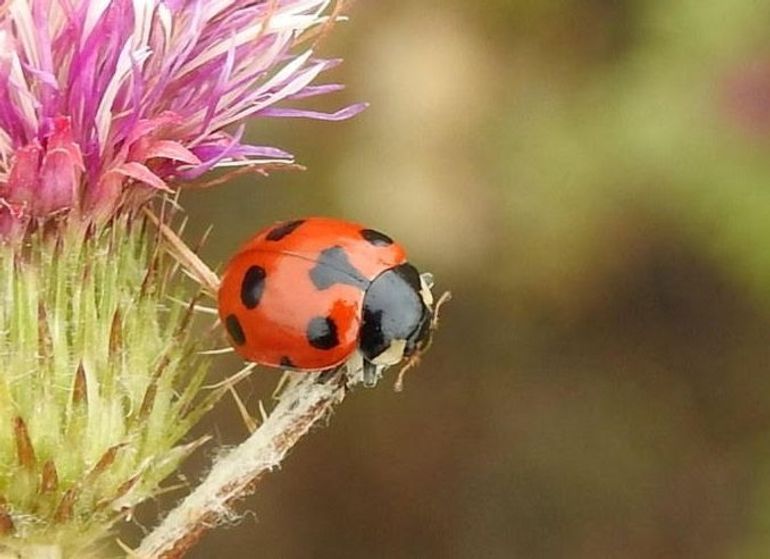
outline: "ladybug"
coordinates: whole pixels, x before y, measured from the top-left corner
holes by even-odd
[[[404,360],[410,365],[428,346],[435,321],[431,274],[421,274],[408,262],[403,247],[383,233],[354,223],[332,218],[311,217],[281,223],[264,229],[248,241],[227,265],[218,290],[218,312],[236,352],[246,360],[272,367],[311,372],[330,370],[342,366],[358,351],[363,358],[364,383],[373,386],[383,370]]]

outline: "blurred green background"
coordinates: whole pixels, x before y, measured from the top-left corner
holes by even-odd
[[[375,390],[356,390],[324,428],[315,430],[240,509],[254,511],[233,527],[212,531],[190,557],[353,558],[753,558],[770,556],[770,77],[770,4],[748,0],[491,0],[423,0],[419,2],[358,2],[324,45],[321,54],[343,56],[347,62],[326,79],[348,83],[345,94],[319,102],[324,109],[361,99],[372,107],[353,121],[337,124],[292,120],[258,121],[249,129],[253,140],[292,150],[308,171],[241,180],[213,190],[188,193],[182,200],[191,217],[190,239],[214,224],[204,255],[209,263],[222,263],[253,231],[275,221],[313,214],[341,216],[384,230],[404,243],[417,267],[435,272],[438,290],[452,289],[456,299],[446,307],[437,343],[400,395],[391,391],[392,374]],[[246,435],[234,405],[227,401],[206,427],[223,444],[234,444]],[[241,390],[252,410],[269,395],[278,375],[264,370]],[[219,360],[216,375],[235,371],[240,365],[231,357]],[[191,477],[212,458],[203,454],[191,462]]]

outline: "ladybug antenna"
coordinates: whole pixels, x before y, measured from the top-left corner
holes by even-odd
[[[440,296],[435,305],[431,319],[430,332],[424,345],[408,359],[406,363],[400,370],[396,381],[394,384],[394,391],[399,392],[403,391],[404,381],[405,374],[411,369],[419,365],[423,354],[427,352],[433,343],[433,333],[438,329],[439,323],[439,313],[444,304],[452,299],[452,292],[446,291]]]
[[[399,371],[397,379],[394,385],[394,392],[403,392],[403,382],[406,372],[420,364],[420,354],[423,352],[418,352],[409,358],[406,363]]]

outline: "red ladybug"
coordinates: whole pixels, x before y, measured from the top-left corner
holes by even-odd
[[[382,370],[407,358],[416,358],[428,345],[434,319],[431,275],[419,273],[407,260],[404,249],[385,234],[353,223],[331,218],[312,217],[278,224],[256,234],[229,263],[222,278],[218,294],[219,315],[237,352],[245,359],[265,365],[302,371],[317,371],[333,369],[345,363],[357,350],[364,360],[364,381],[373,385]]]

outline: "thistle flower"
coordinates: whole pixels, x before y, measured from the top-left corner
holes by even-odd
[[[97,0],[10,0],[0,7],[0,235],[21,231],[30,220],[38,221],[73,212],[92,219],[113,216],[119,207],[137,205],[157,191],[168,192],[216,167],[250,166],[258,170],[293,163],[292,155],[274,146],[245,144],[242,121],[250,117],[303,117],[326,120],[342,120],[359,112],[365,105],[356,104],[331,113],[282,106],[285,101],[312,97],[341,89],[339,84],[313,85],[318,75],[339,61],[314,58],[308,39],[329,19],[330,0]]]
[[[174,193],[212,169],[240,167],[261,172],[293,164],[293,155],[275,146],[247,144],[243,139],[243,121],[250,117],[303,117],[334,121],[355,115],[364,105],[356,104],[328,113],[283,104],[339,90],[340,84],[314,85],[317,76],[338,62],[314,57],[311,42],[338,13],[330,0],[0,0],[0,557],[87,557],[95,554],[116,521],[129,515],[134,506],[158,491],[159,484],[200,441],[182,441],[189,430],[227,389],[203,390],[209,359],[191,328],[198,287],[191,287],[180,272],[179,246],[168,242],[169,217],[149,223],[138,210],[156,195]],[[323,397],[329,402],[338,397],[336,388]]]

